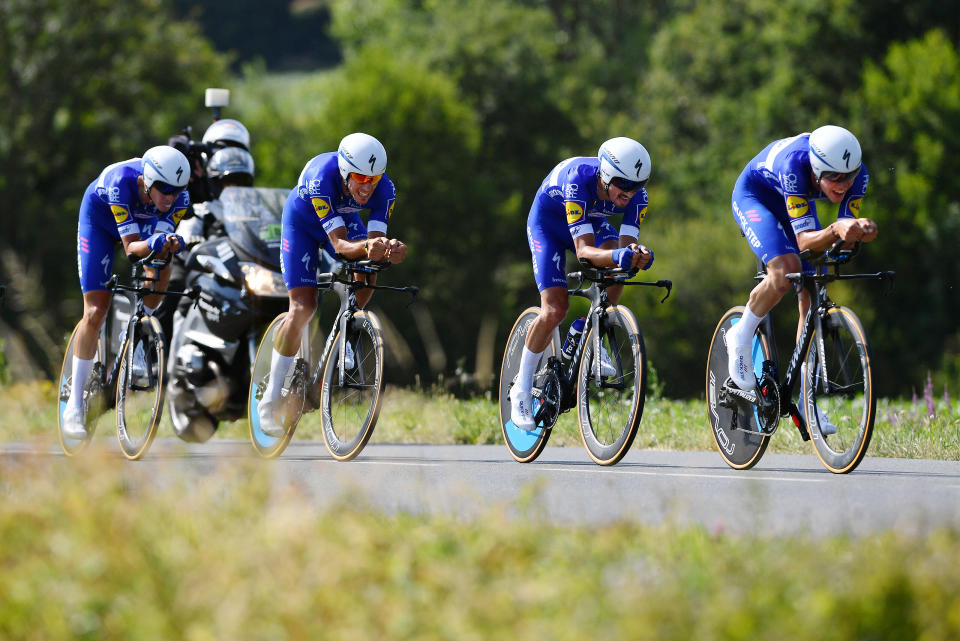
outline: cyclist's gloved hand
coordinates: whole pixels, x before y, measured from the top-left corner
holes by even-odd
[[[184,238],[178,234],[171,234],[170,237],[177,239],[178,243],[177,248],[174,253],[178,254],[184,250],[185,244]]]
[[[633,259],[636,253],[628,248],[620,248],[612,251],[612,260],[621,268],[625,270],[631,270]]]
[[[653,265],[654,261],[654,251],[648,248],[645,248],[646,252],[650,253],[650,259],[646,266],[643,267],[642,270],[647,270]]]
[[[157,232],[148,237],[146,241],[149,247],[153,252],[160,253],[163,249],[166,242],[166,234],[161,232]]]

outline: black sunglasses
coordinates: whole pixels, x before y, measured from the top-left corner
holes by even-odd
[[[830,181],[840,183],[852,180],[861,172],[859,166],[856,170],[849,172],[841,172],[825,171],[821,173],[821,179],[825,178]]]
[[[644,187],[647,181],[646,180],[640,181],[633,181],[619,177],[613,177],[610,182],[610,184],[625,192],[635,192]]]
[[[178,187],[158,180],[153,182],[151,186],[156,188],[164,195],[169,195],[173,194],[178,195],[186,189],[186,187]]]

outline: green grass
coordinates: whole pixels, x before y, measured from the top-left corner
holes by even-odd
[[[860,537],[762,539],[670,524],[654,527],[625,522],[593,527],[550,524],[524,505],[536,505],[535,489],[528,486],[523,497],[472,520],[440,516],[389,515],[365,507],[362,497],[346,495],[330,508],[318,509],[295,487],[272,477],[276,468],[255,460],[229,460],[158,487],[134,465],[93,450],[85,457],[8,460],[0,470],[0,638],[58,640],[245,639],[615,639],[884,640],[960,638],[960,533],[943,529],[921,541],[891,532]]]
[[[488,398],[459,399],[444,392],[420,392],[390,387],[385,393],[380,417],[371,442],[455,444],[502,444],[497,402]],[[882,399],[877,404],[875,429],[868,456],[960,460],[960,407],[945,400],[898,401]],[[648,399],[634,448],[672,450],[713,450],[715,446],[707,423],[703,400]],[[34,438],[56,445],[55,389],[49,381],[30,384],[16,384],[0,388],[0,440],[13,441]],[[768,452],[803,454],[812,452],[810,444],[803,441],[789,420],[784,418],[770,445]],[[550,439],[550,445],[582,447],[574,410],[561,416]],[[321,440],[318,412],[304,416],[294,438]],[[215,438],[248,439],[246,420],[222,424]],[[110,431],[114,419],[112,412],[102,418],[98,430]],[[158,436],[172,436],[172,428],[165,415]]]

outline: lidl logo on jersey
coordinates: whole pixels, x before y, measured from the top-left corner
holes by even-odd
[[[566,215],[567,224],[570,225],[577,223],[583,219],[584,215],[584,205],[575,201],[566,201],[565,203]]]
[[[638,216],[638,224],[644,222],[645,218],[647,212],[648,206],[642,206],[639,211]]]
[[[111,210],[117,224],[121,224],[128,220],[130,215],[128,210],[125,207],[117,205],[111,205]]]
[[[854,198],[849,201],[848,205],[849,209],[856,217],[860,218],[860,212],[861,208],[862,198]]]
[[[324,198],[314,197],[311,200],[317,214],[320,219],[323,219],[331,213],[331,207],[328,201]]]
[[[809,210],[809,203],[805,198],[798,196],[787,196],[786,206],[787,212],[790,218],[799,218],[807,214]]]
[[[186,208],[182,208],[174,211],[172,215],[172,220],[173,218],[174,225],[178,225],[186,212]]]

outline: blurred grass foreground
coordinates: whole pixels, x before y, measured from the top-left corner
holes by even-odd
[[[280,482],[273,465],[255,460],[220,461],[214,474],[188,475],[162,488],[146,476],[146,469],[95,452],[69,461],[55,456],[0,460],[0,639],[185,639],[551,639],[873,639],[960,639],[960,532],[942,529],[922,541],[892,532],[857,538],[800,536],[774,540],[675,525],[648,527],[626,522],[593,527],[550,524],[522,505],[504,506],[476,519],[384,513],[367,507],[361,497],[345,496],[317,509],[297,486]]]

